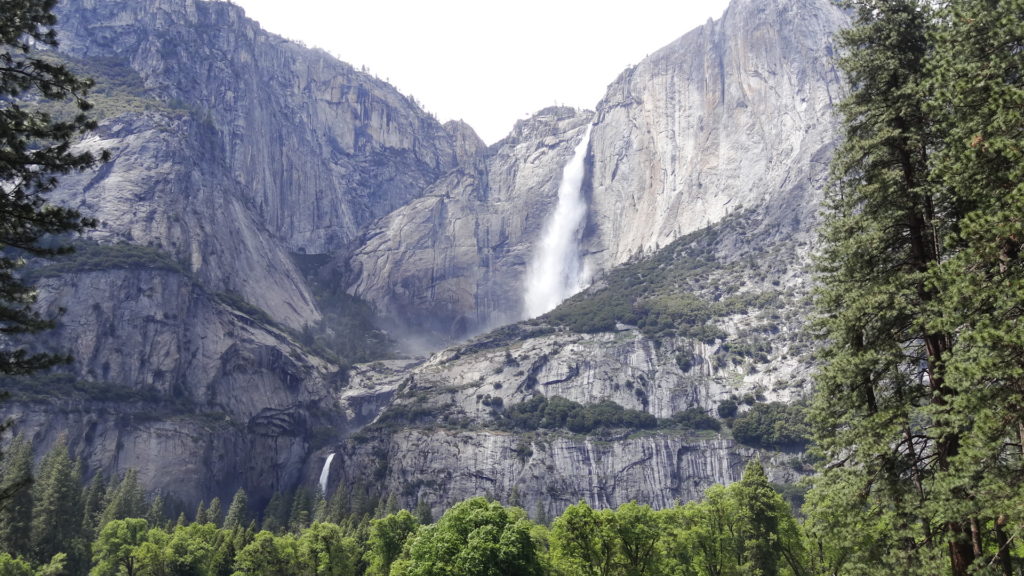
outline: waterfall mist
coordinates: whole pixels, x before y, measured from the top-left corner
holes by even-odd
[[[319,483],[322,493],[326,498],[328,479],[329,481],[330,466],[336,453],[330,453],[326,459],[319,478]]]
[[[581,189],[585,174],[585,159],[592,127],[588,126],[581,142],[575,147],[573,156],[563,169],[556,208],[548,221],[527,272],[524,300],[524,307],[527,318],[532,318],[550,311],[567,298],[582,290],[590,280],[583,268],[579,247],[580,232],[586,217],[588,207],[581,194]]]

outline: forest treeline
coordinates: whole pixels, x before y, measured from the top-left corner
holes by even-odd
[[[288,497],[276,496],[258,516],[251,512],[245,492],[240,490],[226,508],[218,500],[201,504],[194,513],[173,515],[174,507],[157,495],[145,495],[132,471],[110,485],[99,475],[82,487],[81,466],[70,458],[66,443],[58,443],[40,462],[33,482],[25,482],[32,461],[30,444],[18,439],[3,460],[1,485],[8,497],[0,513],[0,574],[6,576],[39,575],[146,576],[319,575],[354,576],[531,575],[625,576],[761,574],[765,576],[817,574],[818,559],[830,549],[827,542],[809,542],[788,503],[773,489],[759,461],[749,463],[740,481],[728,486],[713,485],[701,500],[658,511],[631,501],[614,509],[595,510],[583,502],[571,506],[551,521],[479,496],[456,504],[434,523],[429,509],[397,510],[393,500],[356,502],[348,495],[326,499],[317,491],[302,490]]]

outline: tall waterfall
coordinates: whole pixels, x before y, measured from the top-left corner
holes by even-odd
[[[573,156],[563,169],[556,208],[546,224],[540,243],[528,268],[524,300],[526,316],[532,318],[550,311],[567,298],[582,290],[589,282],[589,276],[583,268],[579,247],[579,238],[587,213],[587,205],[580,193],[585,174],[585,160],[592,126],[588,126],[581,142],[575,147]]]
[[[330,466],[336,453],[330,453],[326,459],[321,473],[319,479],[319,483],[322,493],[326,498],[328,481],[330,472]]]

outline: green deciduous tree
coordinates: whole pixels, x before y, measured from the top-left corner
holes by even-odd
[[[292,576],[300,572],[295,538],[289,534],[277,536],[268,531],[264,530],[255,535],[254,539],[238,553],[235,563],[235,574],[242,576]]]
[[[143,544],[147,542],[149,527],[146,520],[139,518],[130,518],[113,520],[107,523],[100,532],[98,538],[93,546],[93,560],[94,564],[89,576],[116,576],[120,574],[127,576],[134,576],[139,573],[140,566],[139,551]]]
[[[302,567],[302,574],[313,576],[352,576],[358,573],[360,548],[355,538],[346,535],[338,525],[323,523],[314,523],[300,535],[297,543],[299,562]]]
[[[13,556],[7,552],[0,552],[0,574],[7,576],[36,576],[30,564],[24,559]]]
[[[437,576],[449,574],[458,574],[466,576],[496,576],[501,575],[540,576],[541,564],[530,531],[530,523],[521,509],[507,508],[496,502],[489,502],[482,498],[472,498],[454,506],[434,525],[421,528],[408,544],[405,553],[392,566],[391,574],[397,576]]]
[[[615,557],[615,545],[608,526],[608,515],[595,511],[582,501],[577,504],[570,506],[551,525],[552,564],[559,570],[567,574],[577,574],[583,576],[607,576],[613,572]]]
[[[389,574],[392,563],[398,558],[407,540],[417,529],[419,524],[416,518],[409,512],[404,509],[383,518],[371,521],[366,556],[368,567],[366,572],[367,576],[385,576]]]
[[[620,573],[624,576],[645,576],[656,572],[659,565],[658,547],[663,531],[662,523],[659,517],[649,506],[639,505],[634,501],[622,505],[615,512],[613,518],[613,528],[621,560],[620,564],[622,569]]]
[[[203,576],[208,573],[208,569],[220,544],[221,535],[212,523],[194,523],[187,526],[179,526],[174,529],[167,543],[164,547],[167,565],[170,573],[175,576]]]
[[[68,248],[60,243],[45,241],[50,236],[81,231],[96,224],[73,209],[53,205],[46,201],[46,196],[57,184],[56,176],[92,166],[98,160],[92,153],[72,150],[75,137],[95,126],[85,113],[90,107],[85,98],[90,82],[78,78],[64,66],[47,57],[40,49],[57,46],[52,10],[58,0],[4,0],[0,6],[0,334],[8,335],[40,331],[52,327],[52,320],[43,317],[32,307],[36,298],[34,289],[20,278],[17,272],[25,255],[47,256],[67,252]],[[67,360],[65,356],[31,352],[3,341],[0,350],[0,373],[23,374]],[[54,102],[73,101],[75,110],[69,114],[56,115],[37,104],[43,100]]]

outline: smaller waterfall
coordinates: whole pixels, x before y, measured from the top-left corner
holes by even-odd
[[[330,471],[330,466],[336,453],[331,453],[327,457],[319,478],[319,483],[321,491],[326,498],[327,488]]]
[[[573,158],[564,166],[555,210],[548,221],[534,257],[528,268],[524,300],[526,316],[532,318],[550,311],[567,298],[582,290],[590,280],[583,268],[579,250],[579,240],[580,230],[585,221],[588,206],[580,193],[586,170],[585,161],[592,126],[588,126],[585,135],[575,148]]]

